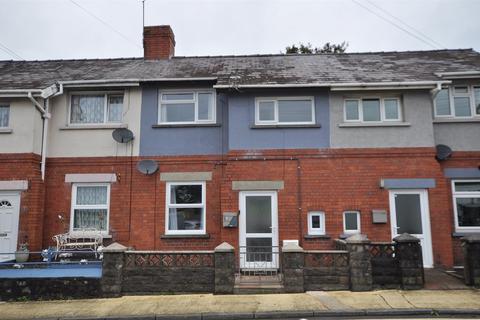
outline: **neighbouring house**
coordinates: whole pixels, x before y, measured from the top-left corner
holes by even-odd
[[[468,233],[480,233],[480,54],[470,49],[426,51],[331,54],[179,57],[174,55],[175,39],[170,26],[153,26],[144,28],[144,58],[31,61],[0,61],[0,253],[14,252],[20,243],[27,241],[33,251],[53,245],[52,236],[62,233],[95,232],[105,238],[139,250],[211,250],[224,241],[233,244],[237,254],[251,253],[272,252],[286,241],[297,241],[306,250],[334,248],[334,239],[361,232],[376,241],[389,241],[398,234],[407,232],[421,239],[424,266],[450,267],[463,264],[459,238]],[[112,139],[112,131],[126,127],[135,135],[132,141],[122,143]],[[140,161],[149,159],[158,163],[158,170],[144,175],[137,167]],[[265,267],[278,268],[278,259],[265,258]],[[239,257],[239,268],[249,268],[249,258]]]

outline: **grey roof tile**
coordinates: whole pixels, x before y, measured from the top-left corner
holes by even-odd
[[[474,71],[480,70],[480,54],[471,49],[362,53],[332,54],[288,55],[207,56],[203,57],[175,57],[169,60],[146,61],[142,58],[65,60],[30,61],[0,61],[0,90],[32,88],[44,88],[58,81],[94,80],[103,79],[144,79],[218,77],[217,84],[226,85],[233,83],[244,85],[269,84],[300,84],[323,83],[421,81],[438,80],[434,73],[441,72]],[[235,75],[235,81],[230,77]]]

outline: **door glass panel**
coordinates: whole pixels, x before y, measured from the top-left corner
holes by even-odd
[[[395,194],[395,203],[397,226],[397,233],[400,234],[404,233],[415,234],[422,234],[422,222],[420,194]]]
[[[247,262],[256,262],[261,261],[272,262],[272,238],[247,238],[246,241],[247,248],[246,249],[247,252],[246,257]]]
[[[246,233],[272,233],[271,226],[272,226],[271,219],[271,196],[246,196]],[[248,241],[247,244],[248,247]]]

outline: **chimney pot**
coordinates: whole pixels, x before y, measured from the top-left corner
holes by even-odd
[[[145,26],[143,33],[144,59],[148,60],[152,60],[169,59],[174,56],[175,44],[174,33],[169,25],[162,25],[160,26]]]

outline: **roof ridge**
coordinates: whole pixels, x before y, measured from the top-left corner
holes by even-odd
[[[455,52],[464,51],[477,52],[472,48],[460,48],[456,49],[447,49],[425,50],[388,51],[377,51],[334,53],[322,53],[302,54],[298,53],[292,54],[279,53],[275,54],[263,54],[221,55],[207,55],[203,56],[199,55],[195,56],[175,56],[171,59],[181,59],[204,58],[230,58],[269,57],[282,56],[286,57],[293,56],[336,56],[361,55],[370,54],[368,55],[381,54],[416,53],[445,52]],[[18,63],[41,62],[67,62],[90,61],[110,61],[141,60],[145,59],[142,57],[119,57],[115,58],[93,58],[71,59],[62,59],[30,60],[0,60],[0,62],[13,62]]]

